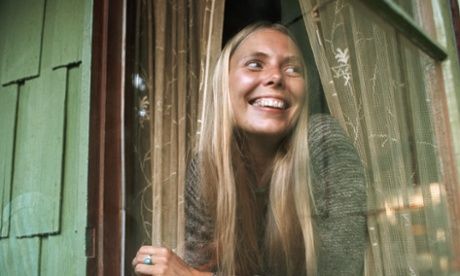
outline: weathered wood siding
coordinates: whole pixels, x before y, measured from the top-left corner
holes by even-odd
[[[0,6],[0,275],[86,275],[85,237],[87,210],[88,132],[89,122],[89,86],[92,14],[92,1],[68,0],[1,0]]]

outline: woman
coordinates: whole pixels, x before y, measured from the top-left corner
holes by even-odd
[[[141,247],[133,261],[136,273],[150,275],[218,275],[356,275],[362,274],[366,231],[364,178],[360,161],[353,147],[334,120],[327,115],[308,117],[307,93],[308,89],[307,70],[300,51],[284,26],[274,24],[258,23],[245,28],[226,44],[218,60],[213,77],[213,90],[206,95],[198,153],[189,166],[185,194],[186,229],[185,252],[183,260],[168,248],[147,246]]]

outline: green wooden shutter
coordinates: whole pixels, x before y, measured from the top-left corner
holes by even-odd
[[[0,240],[0,275],[9,276],[23,275],[32,276],[39,275],[39,258],[35,257],[39,255],[40,241],[40,237],[35,237],[24,239],[19,239],[11,237],[12,238]],[[3,250],[8,248],[12,250]]]
[[[0,238],[8,236],[9,226],[9,215],[10,208],[7,208],[10,201],[13,164],[13,156],[16,112],[17,102],[17,85],[9,85],[11,86],[4,87],[0,86],[0,109],[1,113],[0,120],[0,197],[0,206],[1,210],[0,215]]]
[[[33,77],[39,75],[40,62],[41,44],[43,28],[45,0],[23,0],[19,1],[11,0],[2,0],[0,3],[0,17],[4,25],[0,34],[3,51],[0,58],[2,72],[0,82],[2,84],[9,83],[21,79]]]
[[[85,1],[77,0],[47,0],[47,14],[46,29],[52,31],[52,44],[50,45],[53,50],[51,64],[50,64],[52,68],[63,66],[81,61],[81,54],[83,35],[84,21]]]
[[[0,195],[0,275],[85,275],[87,258],[85,254],[87,213],[88,133],[89,125],[89,101],[91,49],[92,0],[52,0],[26,1],[0,0]]]
[[[42,76],[38,79],[27,81],[23,88],[19,93],[19,101],[14,175],[13,182],[13,193],[11,215],[12,228],[17,236],[24,236],[47,233],[53,233],[59,231],[59,219],[61,196],[61,180],[63,148],[64,109],[66,86],[66,69],[43,72]]]
[[[85,196],[86,185],[80,181],[82,171],[86,170],[86,161],[82,161],[81,152],[85,150],[86,144],[81,143],[86,138],[84,132],[80,131],[85,127],[79,120],[79,116],[86,111],[86,107],[81,105],[82,96],[81,89],[81,82],[82,72],[81,68],[77,67],[68,70],[67,85],[68,85],[67,98],[65,145],[62,196],[62,205],[60,209],[64,211],[61,222],[61,229],[59,235],[52,235],[42,241],[41,256],[41,271],[42,275],[60,275],[66,271],[75,273],[72,275],[84,275],[86,268],[80,265],[86,261],[86,257],[82,253],[86,242],[84,233],[81,226],[86,224],[86,210],[80,203]],[[66,248],[69,250],[55,250],[58,248]]]

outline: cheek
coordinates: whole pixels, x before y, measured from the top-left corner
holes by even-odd
[[[230,80],[229,88],[232,93],[243,94],[249,90],[251,90],[256,84],[256,79],[250,74],[238,71],[233,72],[230,76],[229,82]]]
[[[256,80],[252,75],[248,74],[239,74],[238,77],[238,79],[236,79],[237,83],[238,83],[242,86],[247,86],[252,85],[254,84]]]

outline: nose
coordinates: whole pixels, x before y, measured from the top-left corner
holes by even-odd
[[[271,69],[266,71],[266,73],[267,73],[265,78],[264,85],[267,86],[282,87],[284,84],[283,76],[280,69],[278,68],[273,68]]]

